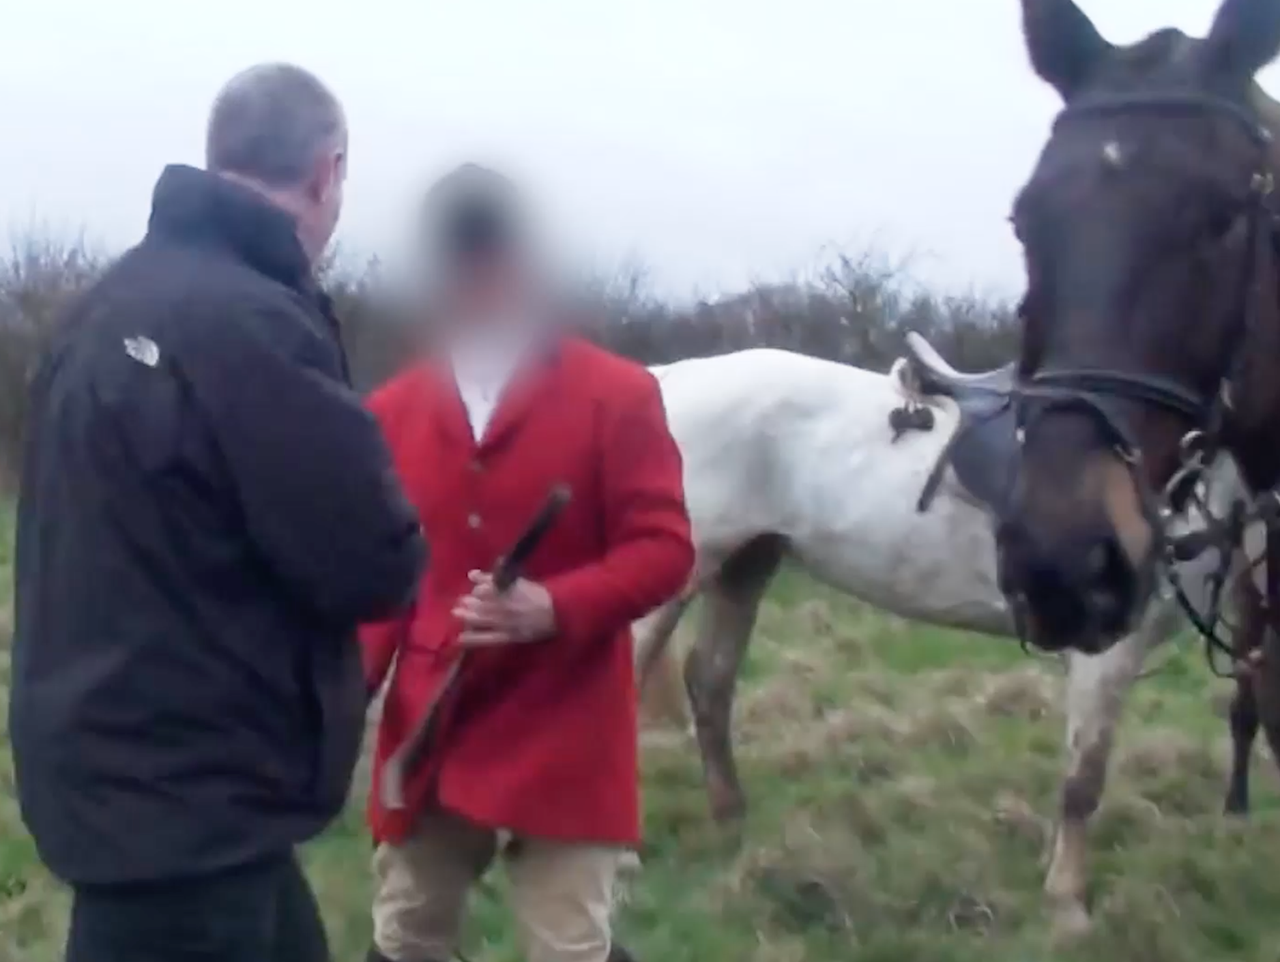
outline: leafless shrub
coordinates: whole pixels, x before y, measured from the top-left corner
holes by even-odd
[[[66,243],[52,238],[33,234],[14,244],[0,260],[0,489],[16,477],[23,440],[26,404],[26,388],[37,360],[47,345],[68,302],[86,288],[101,267],[102,259],[83,241]]]
[[[913,283],[907,265],[869,251],[835,254],[811,279],[758,285],[738,294],[679,305],[655,295],[644,266],[634,260],[609,276],[589,278],[580,285],[578,300],[584,334],[617,352],[652,365],[765,345],[866,367],[885,369],[900,351],[904,332],[916,329],[927,336],[959,367],[995,366],[1013,354],[1015,333],[1012,311],[1007,303],[977,296],[938,296]],[[19,241],[0,263],[0,485],[11,483],[17,472],[22,444],[27,382],[69,300],[86,288],[105,261],[82,241],[67,243],[33,235]],[[353,378],[362,390],[371,389],[397,369],[409,354],[409,329],[397,312],[376,258],[352,270],[337,254],[322,265],[321,276],[343,322],[343,336],[350,354]]]

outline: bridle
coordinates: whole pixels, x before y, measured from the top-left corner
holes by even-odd
[[[1280,559],[1280,489],[1263,492],[1248,506],[1238,502],[1225,517],[1214,517],[1202,494],[1209,466],[1226,448],[1224,434],[1258,320],[1256,297],[1259,272],[1273,249],[1273,216],[1267,202],[1274,185],[1265,155],[1273,138],[1247,110],[1219,97],[1190,94],[1155,94],[1095,98],[1068,106],[1055,120],[1055,129],[1079,119],[1137,112],[1178,114],[1213,113],[1234,120],[1248,135],[1262,157],[1237,214],[1245,219],[1247,245],[1237,304],[1232,308],[1232,351],[1215,391],[1207,396],[1159,375],[1103,369],[1052,369],[1023,374],[1012,392],[1019,446],[1032,425],[1050,411],[1070,409],[1086,412],[1103,430],[1110,445],[1129,470],[1146,520],[1156,539],[1156,555],[1181,607],[1204,640],[1211,667],[1217,672],[1215,652],[1235,657],[1231,646],[1218,635],[1221,594],[1246,525],[1259,520],[1267,524],[1267,567],[1267,602],[1270,612],[1280,614]],[[1180,441],[1178,467],[1162,491],[1155,492],[1144,478],[1142,453],[1120,408],[1129,401],[1171,412],[1193,425]],[[1178,577],[1175,563],[1189,560],[1215,547],[1220,553],[1219,568],[1211,578],[1210,609],[1204,614],[1194,607]],[[1207,526],[1201,531],[1176,538],[1169,533],[1170,522],[1190,505],[1194,505]]]

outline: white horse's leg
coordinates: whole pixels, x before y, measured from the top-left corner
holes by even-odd
[[[731,740],[731,712],[738,674],[752,633],[760,601],[784,554],[784,543],[777,537],[761,537],[740,549],[703,587],[703,605],[697,637],[685,663],[685,682],[694,717],[695,730],[703,764],[704,778],[713,818],[719,822],[733,821],[745,814],[746,802],[737,774]]]
[[[677,728],[692,734],[692,722],[685,689],[680,677],[675,652],[671,651],[670,643],[680,619],[697,593],[692,588],[660,608],[634,626],[634,652],[637,682],[643,708],[651,718],[666,720]]]
[[[1085,902],[1088,873],[1087,824],[1097,808],[1104,790],[1115,728],[1123,709],[1125,697],[1140,673],[1148,651],[1169,636],[1177,623],[1178,613],[1171,602],[1158,602],[1149,612],[1140,629],[1100,655],[1090,656],[1073,653],[1068,656],[1066,740],[1069,760],[1061,795],[1061,811],[1045,887],[1054,916],[1055,929],[1064,934],[1074,934],[1088,928],[1089,920]]]

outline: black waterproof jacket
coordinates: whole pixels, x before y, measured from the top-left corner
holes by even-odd
[[[365,694],[355,633],[358,622],[389,615],[411,600],[426,554],[418,519],[398,487],[379,429],[348,385],[345,360],[328,303],[316,290],[291,217],[242,186],[193,168],[170,167],[156,185],[148,233],[72,309],[34,379],[18,516],[15,631],[10,722],[22,814],[48,866],[69,883],[84,884],[160,880],[207,873],[283,852],[320,831],[339,812],[348,791],[363,726]]]

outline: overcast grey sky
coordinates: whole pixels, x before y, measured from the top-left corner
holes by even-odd
[[[534,186],[574,250],[607,265],[637,255],[665,291],[713,293],[753,279],[782,278],[813,265],[824,248],[877,241],[895,253],[913,251],[924,279],[950,288],[1013,292],[1021,282],[1018,255],[1004,220],[1012,195],[1029,170],[1057,103],[1026,67],[1016,0],[365,0],[109,0],[9,0],[3,13],[5,41],[0,67],[0,232],[39,227],[86,235],[114,247],[132,242],[144,226],[151,184],[166,161],[200,163],[204,115],[219,84],[243,66],[264,60],[292,60],[319,73],[346,103],[352,132],[352,167],[340,238],[347,249],[395,255],[416,197],[431,177],[466,159],[501,165]],[[1085,0],[1085,7],[1111,40],[1131,40],[1165,24],[1204,34],[1218,0]]]

